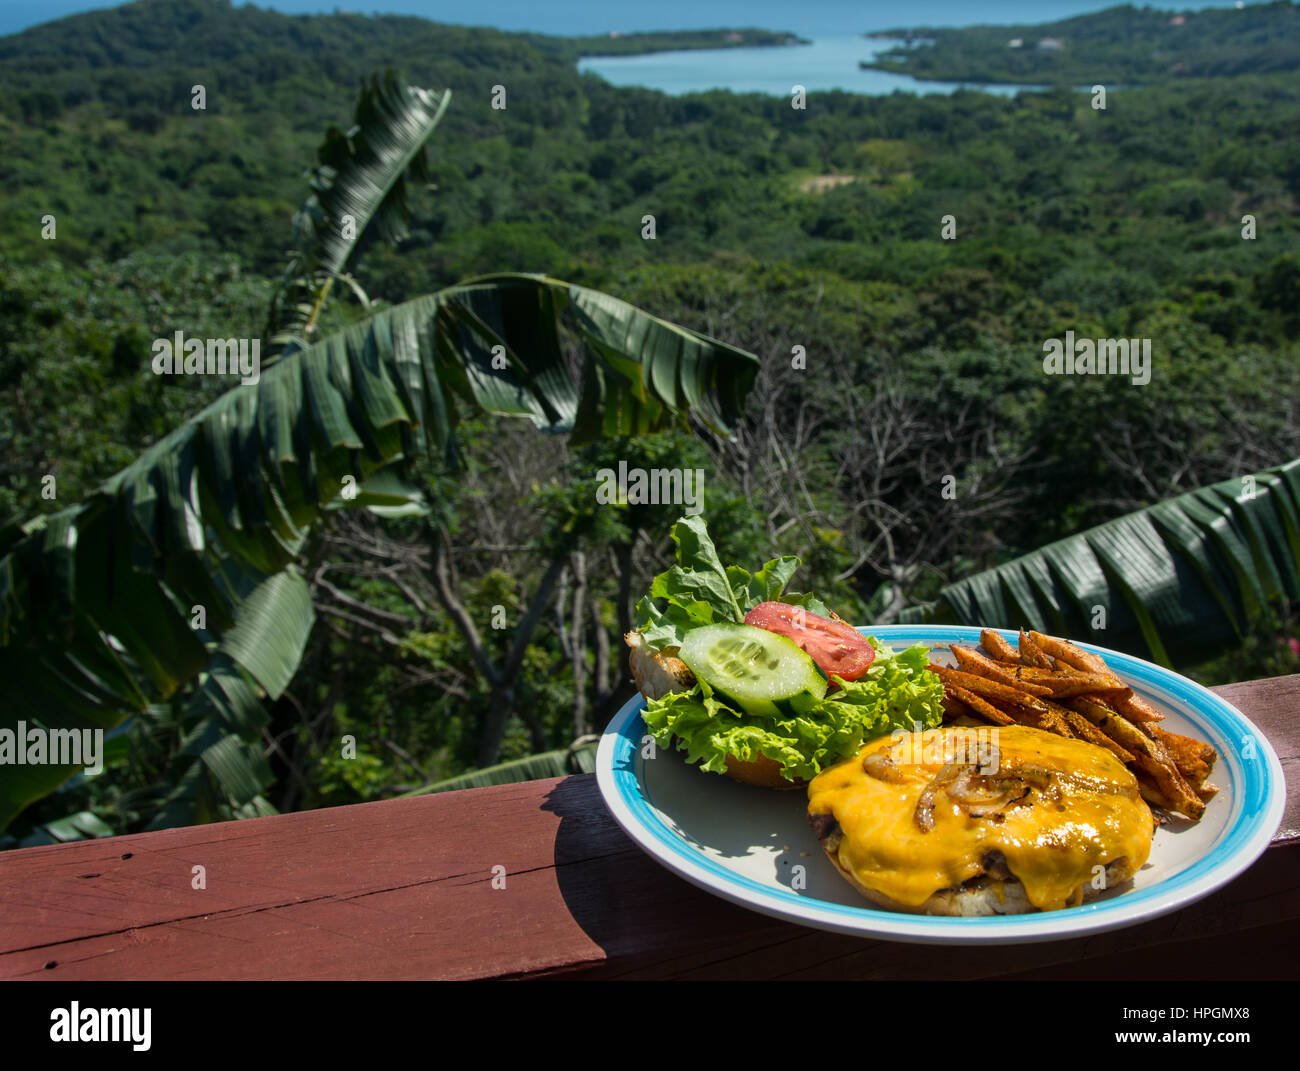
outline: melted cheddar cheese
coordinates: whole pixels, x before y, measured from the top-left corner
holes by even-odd
[[[1030,764],[1038,770],[1059,771],[1046,788],[1031,785],[1027,798],[1002,810],[1002,819],[972,817],[940,785],[933,790],[933,825],[927,832],[915,818],[919,799],[946,762],[968,744],[971,730],[948,728],[883,737],[865,744],[855,756],[822,772],[808,785],[809,814],[832,814],[843,832],[836,854],[841,865],[867,887],[915,909],[940,890],[955,888],[984,872],[984,857],[990,851],[1001,852],[1011,873],[1023,884],[1028,901],[1041,910],[1060,909],[1073,902],[1104,867],[1123,856],[1135,871],[1149,856],[1154,822],[1133,775],[1108,749],[1019,725],[983,730],[997,747],[999,765],[1005,773]],[[887,753],[898,781],[883,780],[864,771],[863,759],[875,752]]]

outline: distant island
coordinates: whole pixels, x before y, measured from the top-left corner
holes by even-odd
[[[1126,5],[1050,23],[951,29],[927,27],[864,33],[869,40],[896,39],[904,43],[861,63],[859,67],[909,75],[918,79],[983,83],[1152,84],[1180,79],[1283,72],[1300,69],[1300,5],[1289,1],[1178,13]]]
[[[549,51],[570,55],[575,59],[581,56],[618,56],[670,51],[751,47],[783,47],[811,43],[791,32],[749,28],[735,29],[721,28],[717,29],[638,33],[612,31],[604,35],[559,38],[536,35],[519,35],[534,38],[534,42]]]

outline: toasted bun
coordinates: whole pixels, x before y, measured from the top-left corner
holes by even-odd
[[[640,632],[634,631],[625,635],[624,639],[630,649],[629,663],[637,688],[646,699],[657,699],[671,693],[688,691],[696,684],[696,679],[684,662],[674,656],[670,647],[665,653],[656,653],[645,642]],[[807,783],[804,779],[789,780],[782,775],[780,764],[761,753],[747,763],[728,753],[725,774],[737,781],[759,787],[784,790],[804,788]]]
[[[759,787],[782,790],[801,789],[808,783],[802,779],[788,780],[781,772],[781,765],[775,761],[760,753],[751,761],[743,762],[732,754],[727,754],[726,775],[738,781]]]

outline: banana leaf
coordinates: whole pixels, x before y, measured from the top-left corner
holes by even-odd
[[[440,93],[407,84],[391,69],[363,84],[355,107],[354,124],[347,132],[330,126],[318,151],[319,165],[310,173],[311,194],[293,219],[297,247],[272,302],[265,336],[274,344],[301,343],[320,310],[332,284],[340,275],[372,223],[381,238],[394,243],[407,236],[410,218],[409,187],[429,181],[424,146],[449,106],[451,90]],[[353,279],[345,279],[366,305],[368,300]]]
[[[735,422],[758,367],[755,356],[648,314],[611,296],[539,275],[488,276],[384,310],[263,370],[258,383],[237,386],[180,426],[80,504],[7,533],[8,550],[0,560],[0,730],[24,720],[49,727],[111,727],[166,700],[208,668],[218,647],[236,670],[206,680],[198,700],[219,708],[236,700],[220,683],[245,672],[273,696],[287,684],[301,652],[295,628],[309,622],[301,608],[281,623],[296,639],[239,645],[235,619],[252,591],[290,566],[322,511],[335,505],[402,505],[407,467],[423,454],[453,457],[452,434],[464,411],[522,417],[546,432],[567,434],[575,441],[661,428],[690,414],[723,435]],[[266,780],[248,747],[240,757],[214,734],[222,719],[200,717],[204,729],[193,741],[207,774],[192,773],[181,787],[188,806],[203,802],[200,781],[212,775],[223,785],[225,805],[263,810],[255,786]],[[74,767],[0,768],[0,830],[13,815],[72,776]],[[560,318],[567,315],[585,354],[575,374],[560,346]]]
[[[933,602],[908,608],[898,618],[903,623],[956,623],[1006,628],[1024,627],[1069,636],[1142,656],[1167,666],[1193,664],[1239,643],[1248,632],[1290,604],[1300,602],[1300,458],[1271,469],[1194,490],[1066,538],[1004,564],[944,587]]]
[[[478,788],[593,772],[598,741],[576,743],[568,748],[554,750],[499,764],[425,786],[404,794],[400,798],[472,788]]]

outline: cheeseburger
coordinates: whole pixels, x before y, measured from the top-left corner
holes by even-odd
[[[854,756],[821,772],[808,786],[808,820],[833,865],[862,894],[880,906],[902,911],[942,915],[1002,915],[1075,906],[1130,879],[1148,859],[1155,822],[1133,774],[1109,751],[1093,744],[1018,725],[979,729],[952,727],[915,733],[899,732],[865,743]]]

